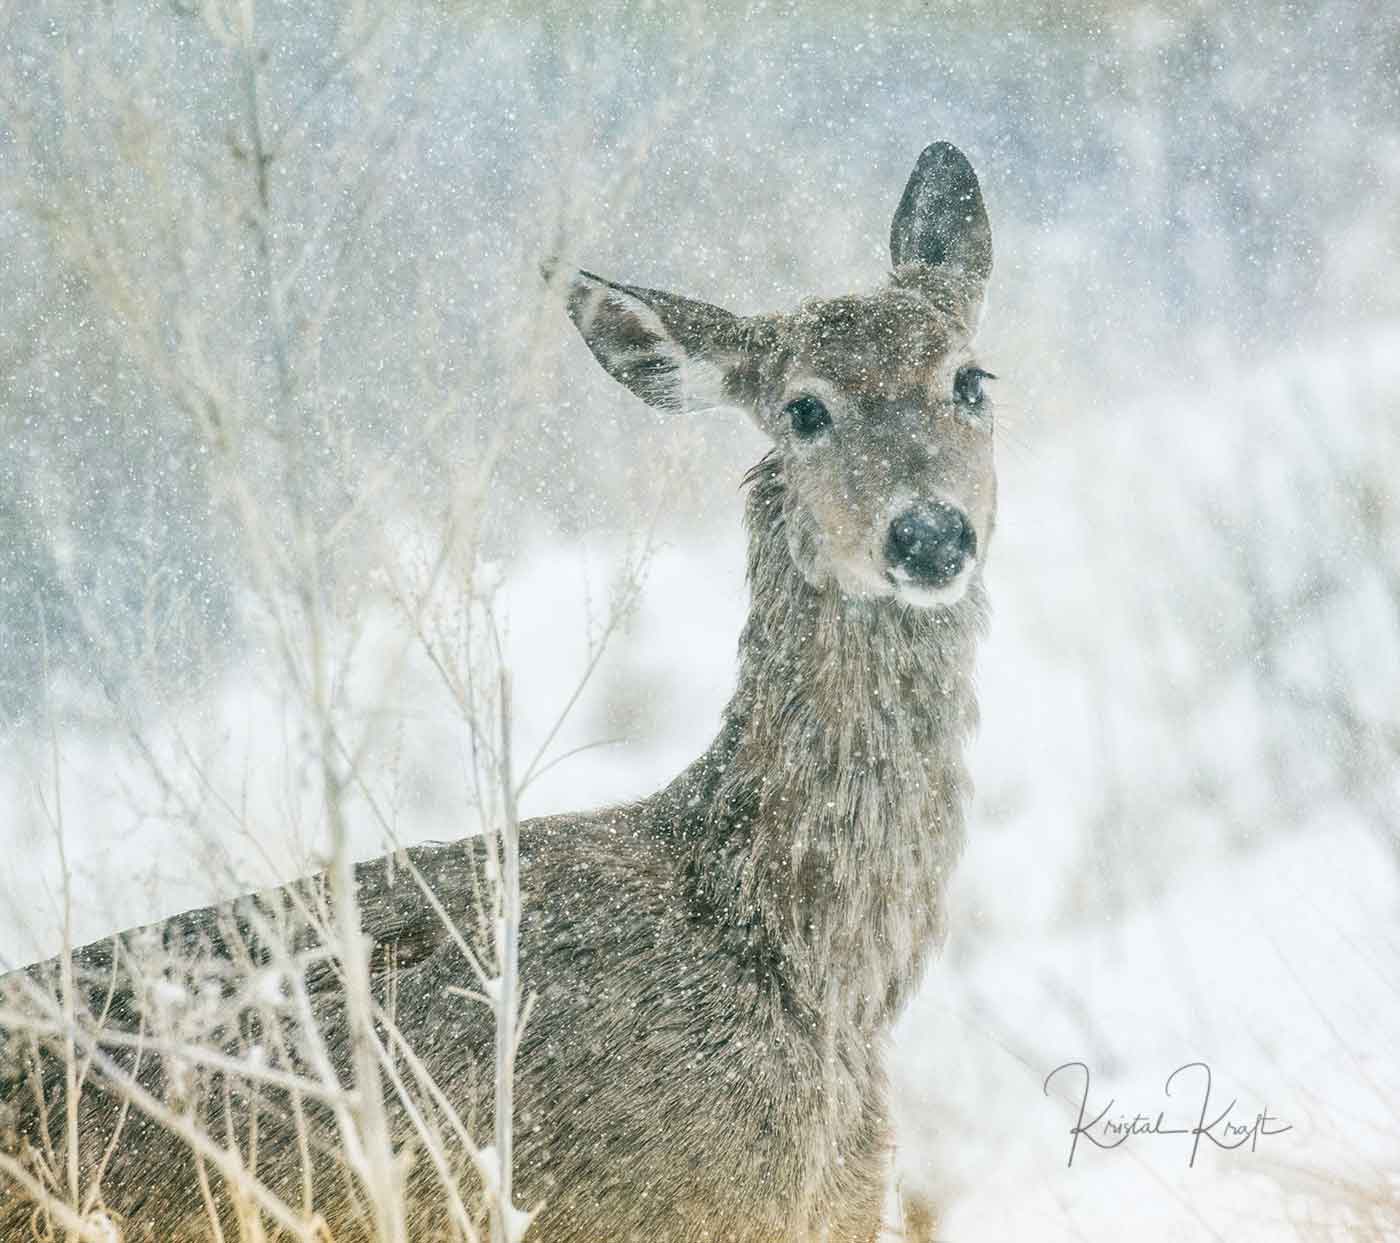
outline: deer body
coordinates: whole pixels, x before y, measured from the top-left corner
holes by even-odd
[[[988,414],[968,348],[991,258],[986,219],[970,166],[942,143],[924,153],[894,220],[894,285],[874,297],[809,304],[794,315],[741,320],[709,306],[580,274],[570,284],[570,313],[606,370],[653,404],[676,407],[725,401],[747,408],[776,444],[751,474],[748,501],[750,612],[741,640],[739,683],[710,749],[657,795],[603,812],[530,821],[522,829],[521,980],[539,997],[516,1061],[516,1202],[545,1207],[526,1238],[552,1243],[639,1239],[654,1243],[869,1243],[879,1231],[889,1144],[883,1059],[888,1030],[943,935],[943,887],[961,847],[968,781],[961,751],[976,718],[972,658],[986,612],[980,572],[995,513]],[[365,927],[382,945],[413,945],[395,976],[394,1017],[426,1067],[481,1134],[490,1110],[491,1014],[450,991],[467,982],[463,959],[419,894],[374,861],[359,869]],[[211,1214],[198,1204],[196,1172],[182,1143],[151,1127],[113,1156],[104,1184],[129,1240],[209,1239]],[[450,913],[469,926],[476,840],[408,852]],[[254,922],[230,906],[192,913],[161,926],[162,941],[201,944],[204,956],[223,962]],[[260,1178],[293,1201],[301,1166],[286,1110],[273,1107],[262,1123]],[[420,1160],[410,1176],[413,1243],[447,1236],[441,1193]],[[316,993],[332,1061],[351,1064],[334,987]],[[320,1205],[337,1241],[370,1237],[349,1195]],[[28,1211],[0,1180],[0,1239],[17,1238]],[[108,987],[113,952],[105,942],[78,954],[79,972]],[[118,1102],[96,1091],[83,1104],[95,1132],[108,1133]],[[138,1021],[138,989],[127,988],[110,1008],[120,1022]],[[14,1130],[36,1144],[32,1100]],[[140,1072],[158,1089],[158,1061]]]

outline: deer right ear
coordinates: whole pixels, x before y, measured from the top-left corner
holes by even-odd
[[[965,155],[954,145],[941,141],[924,149],[911,175],[892,222],[890,245],[896,283],[917,288],[929,277],[951,279],[968,303],[972,322],[977,320],[992,267],[992,246],[990,225],[976,175]]]
[[[653,407],[686,412],[724,406],[735,406],[756,413],[764,325],[759,321],[743,320],[720,308],[665,292],[617,284],[581,270],[569,282],[568,311],[589,349],[607,373]]]

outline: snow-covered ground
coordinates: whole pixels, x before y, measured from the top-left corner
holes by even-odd
[[[1191,874],[1160,898],[1118,919],[1086,918],[1080,926],[997,943],[959,969],[937,968],[901,1026],[895,1065],[907,1181],[926,1186],[948,1207],[944,1233],[948,1239],[1105,1239],[1122,1236],[1178,1240],[1290,1238],[1307,1221],[1338,1224],[1338,1203],[1394,1195],[1400,1079],[1393,1054],[1400,1032],[1393,968],[1400,945],[1395,867],[1372,837],[1350,824],[1336,822]],[[1081,1138],[1069,1167],[1073,1126],[1097,1119],[1119,1125],[1139,1114],[1165,1131],[1201,1125],[1208,1084],[1200,1067],[1174,1072],[1195,1062],[1209,1066],[1209,1134],[1224,1143],[1240,1142],[1263,1113],[1267,1118],[1237,1152],[1218,1148],[1189,1134],[1139,1134],[1106,1151]],[[1004,886],[1013,895],[1035,864],[1032,843],[1019,873],[1007,872]],[[1098,1142],[1112,1142],[1122,1133],[1090,1127]],[[987,866],[974,842],[968,870]],[[1351,1237],[1340,1229],[1301,1237]]]

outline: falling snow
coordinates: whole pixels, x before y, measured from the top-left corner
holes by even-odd
[[[510,670],[512,745],[523,817],[640,799],[709,746],[732,688],[746,605],[740,479],[768,448],[759,429],[726,408],[667,416],[625,394],[589,358],[538,271],[555,260],[753,315],[880,284],[889,271],[888,215],[913,159],[932,139],[953,139],[976,163],[997,243],[977,352],[996,417],[998,518],[986,571],[994,621],[977,660],[980,710],[966,851],[951,883],[948,944],[898,1025],[893,1056],[897,1177],[938,1204],[947,1239],[1382,1239],[1400,1231],[1396,962],[1400,947],[1400,156],[1400,28],[1387,1],[1215,4],[742,5],[464,6],[294,6],[29,0],[0,11],[0,968],[312,871],[327,862],[326,793],[338,780],[356,856],[467,834],[504,813],[477,777],[499,735],[464,722]],[[1209,1062],[1220,1098],[1291,1125],[1257,1152],[1205,1151],[1193,1168],[1165,1137],[1066,1159],[1076,1103],[1043,1091],[1048,1072],[1075,1059],[1093,1067],[1095,1099],[1130,1114],[1167,1108],[1162,1082],[1178,1065]],[[223,985],[156,973],[151,1001],[211,1030]],[[294,996],[287,964],[264,964],[248,980],[250,1004],[285,1012]],[[327,752],[313,700],[348,731]],[[508,1205],[507,1237],[531,1239],[528,1213]],[[500,1007],[500,976],[462,982]]]

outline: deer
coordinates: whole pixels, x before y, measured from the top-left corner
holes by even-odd
[[[627,805],[526,821],[520,828],[520,977],[537,998],[515,1060],[516,1185],[520,1203],[540,1206],[526,1237],[545,1243],[872,1243],[881,1231],[892,1157],[886,1065],[891,1027],[947,936],[946,886],[963,846],[971,783],[964,751],[978,721],[973,664],[989,612],[983,577],[996,516],[992,401],[973,346],[992,266],[991,229],[976,173],[960,149],[939,141],[921,153],[892,216],[889,277],[875,293],[806,300],[795,311],[742,317],[681,295],[613,282],[584,270],[552,277],[586,346],[606,372],[644,402],[666,411],[744,410],[772,444],[746,477],[748,616],[740,637],[737,685],[709,749],[657,793]],[[98,1137],[76,1157],[84,1172],[101,1166],[102,1202],[126,1243],[236,1238],[233,1183],[116,1090],[122,1074],[250,1145],[257,1115],[257,1179],[293,1204],[312,1165],[321,1238],[374,1240],[375,1229],[353,1188],[340,1193],[329,1107],[263,1082],[253,1094],[228,1062],[191,1077],[134,1038],[89,1067],[78,1132]],[[489,1125],[494,1034],[490,1009],[462,999],[482,839],[471,837],[406,850],[422,885],[406,884],[386,858],[358,865],[358,899],[381,998],[392,975],[396,1024],[447,1103]],[[319,924],[286,915],[327,902],[324,879],[314,877],[92,944],[72,955],[76,1013],[137,1034],[153,1001],[138,979],[141,954],[187,955],[226,997],[238,970],[270,959],[277,928],[298,953],[313,1013],[285,1020],[283,1067],[298,1069],[297,1024],[315,1018],[324,1055],[338,1072],[350,1066],[337,962],[316,955]],[[48,1113],[64,1110],[59,1040],[12,1035],[0,1080],[0,1239],[28,1239],[36,1210],[6,1169],[65,1166],[64,1138],[44,1131]],[[401,1106],[388,1099],[408,1185],[409,1239],[451,1238],[440,1180],[413,1151]],[[485,1215],[483,1176],[459,1153],[447,1155],[472,1212]],[[59,986],[57,959],[0,980],[13,1000],[21,983]],[[259,1021],[250,1011],[211,1036],[233,1051]]]

